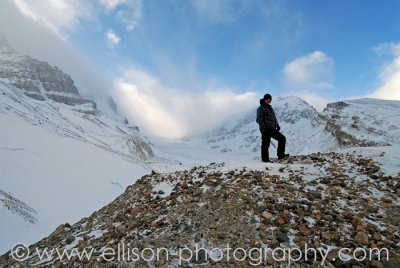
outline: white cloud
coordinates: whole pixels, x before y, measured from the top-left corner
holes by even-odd
[[[380,54],[389,55],[390,57],[390,61],[385,63],[382,68],[379,76],[380,86],[371,94],[367,96],[369,97],[396,100],[400,100],[400,43],[385,43],[387,44],[382,44],[374,48],[375,51]]]
[[[79,26],[81,20],[88,19],[97,20],[101,14],[100,13],[98,7],[104,8],[108,14],[111,14],[130,31],[136,28],[139,24],[142,18],[142,0],[102,0],[98,1],[76,0],[13,0],[20,11],[26,16],[42,24],[51,29],[51,30],[64,38],[68,37],[69,33]]]
[[[106,37],[109,44],[113,45],[117,45],[121,40],[121,38],[115,33],[114,33],[111,29],[106,32]]]
[[[100,0],[100,3],[107,12],[114,14],[119,21],[125,26],[128,31],[134,30],[139,24],[142,18],[142,9],[143,4],[142,0]]]
[[[170,89],[165,87],[158,79],[151,75],[142,71],[132,69],[126,72],[121,80],[117,81],[114,97],[123,114],[124,114],[132,121],[136,123],[147,133],[154,136],[177,138],[193,134],[198,134],[219,123],[228,116],[237,113],[242,112],[258,105],[258,97],[253,93],[249,92],[247,93],[237,94],[227,89],[209,90],[197,93]]]
[[[79,20],[83,18],[90,18],[92,7],[90,1],[80,0],[14,0],[14,2],[20,11],[25,15],[49,28],[54,32],[65,38],[66,33],[74,29],[79,24]]]
[[[128,0],[100,0],[100,4],[107,10],[111,11],[118,7],[119,6],[125,3]]]
[[[283,71],[285,82],[291,87],[295,87],[299,89],[303,89],[314,90],[322,89],[333,88],[331,81],[333,77],[334,60],[323,52],[319,51],[316,51],[307,55],[297,58],[290,62],[285,64]]]

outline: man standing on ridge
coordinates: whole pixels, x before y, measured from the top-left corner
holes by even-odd
[[[263,98],[264,99],[260,99],[260,105],[257,110],[257,116],[256,121],[259,125],[262,137],[261,154],[261,158],[263,162],[270,162],[269,157],[269,151],[268,153],[271,137],[278,141],[278,146],[277,151],[278,159],[282,159],[290,155],[285,153],[286,137],[280,133],[280,127],[276,118],[273,108],[271,107],[272,97],[270,94],[265,94]]]

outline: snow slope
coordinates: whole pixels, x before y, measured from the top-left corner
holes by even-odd
[[[154,156],[153,148],[147,139],[140,133],[138,128],[125,122],[122,117],[116,121],[116,115],[111,116],[98,110],[95,115],[86,113],[86,104],[72,106],[50,100],[40,101],[27,96],[23,90],[11,85],[4,78],[0,82],[0,235],[0,253],[9,250],[13,244],[20,242],[29,244],[43,237],[60,224],[66,222],[74,222],[109,202],[123,192],[125,188],[141,176],[150,172],[151,165],[163,161]]]
[[[84,143],[75,139],[56,135],[36,126],[24,124],[17,117],[5,117],[0,114],[0,122],[7,125],[7,133],[1,131],[0,138],[1,142],[0,149],[1,190],[22,201],[35,211],[32,216],[37,219],[33,223],[27,220],[17,211],[8,209],[0,201],[0,237],[0,252],[7,251],[15,242],[31,243],[39,239],[47,234],[61,223],[68,222],[73,222],[88,214],[111,201],[139,177],[150,171],[145,167],[123,158],[117,154],[111,153],[89,143]]]

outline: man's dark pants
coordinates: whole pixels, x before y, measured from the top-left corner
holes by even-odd
[[[268,151],[270,144],[271,137],[278,141],[278,145],[277,152],[278,158],[283,158],[285,155],[285,151],[286,137],[277,130],[269,129],[268,129],[261,132],[262,136],[261,155],[263,163],[264,162],[269,161],[269,153]]]

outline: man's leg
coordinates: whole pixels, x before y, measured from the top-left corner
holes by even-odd
[[[285,156],[285,150],[286,138],[283,134],[278,131],[273,131],[271,137],[277,140],[278,142],[278,146],[277,151],[278,159],[284,158]]]
[[[268,149],[269,151],[270,141],[271,137],[269,132],[265,131],[263,132],[261,132],[262,137],[261,154],[261,158],[263,162],[269,162],[269,154]]]

